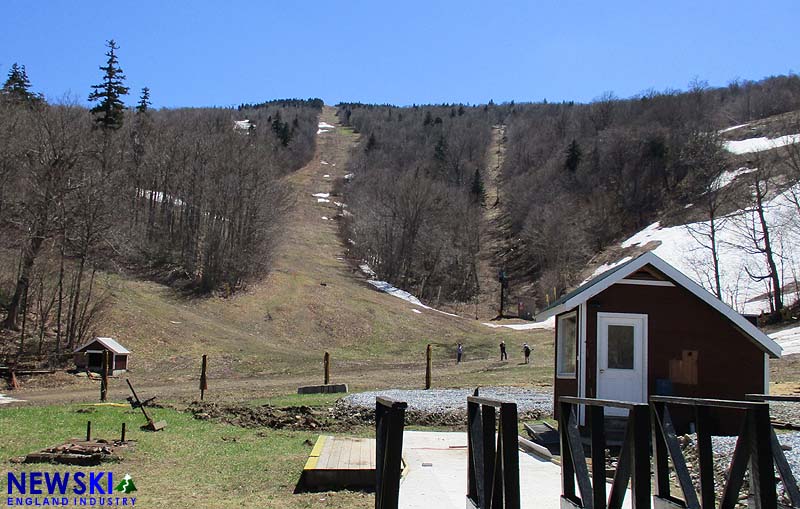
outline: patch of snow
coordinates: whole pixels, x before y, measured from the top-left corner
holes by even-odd
[[[330,175],[329,174],[325,174],[324,173],[323,178],[330,178]]]
[[[323,198],[317,198],[317,202],[320,203],[329,203],[330,201],[329,199]]]
[[[374,278],[376,277],[376,274],[367,263],[363,263],[358,266],[362,272],[369,277]],[[350,238],[350,242],[354,244],[354,243]]]
[[[419,299],[408,292],[397,288],[387,282],[373,279],[369,279],[367,282],[379,290],[383,292],[413,304],[421,308],[430,310],[454,317],[458,317],[458,315],[441,311],[423,304]],[[371,278],[375,278],[376,274],[367,263],[363,263],[358,266],[364,274]]]
[[[343,178],[348,181],[353,179],[354,178],[354,174],[352,173],[347,173]]]
[[[694,204],[693,203],[689,203],[684,206],[684,209],[688,209],[694,206]]]
[[[165,201],[165,196],[163,192],[159,191],[143,190],[139,189],[136,194],[143,198],[148,200],[152,199],[158,203]],[[173,197],[170,195],[166,195],[166,201],[171,202],[177,206],[181,206],[186,205],[184,201],[178,198]]]
[[[796,354],[800,353],[800,326],[786,329],[770,334],[770,337],[778,343],[783,349],[782,355]]]
[[[748,174],[758,170],[757,168],[752,168],[742,167],[735,170],[730,170],[726,171],[719,175],[711,185],[713,189],[720,189],[730,184],[737,178],[742,175]]]
[[[329,130],[318,129],[317,133],[318,135],[321,134],[329,132]]]
[[[741,154],[764,151],[800,142],[800,134],[792,134],[770,139],[765,137],[760,137],[734,141],[726,141],[723,145],[725,149],[734,154]]]
[[[322,198],[329,198],[330,194],[329,193],[325,193],[319,192],[321,193],[316,193],[312,194],[313,197]]]
[[[423,313],[419,310],[418,309],[412,308],[412,312],[416,313],[417,314],[421,314]]]
[[[321,219],[326,220],[328,220],[328,217],[326,216],[321,216]]]
[[[723,129],[718,132],[721,133],[719,134],[728,132],[750,125],[747,123],[743,124],[733,126]]]
[[[248,131],[251,127],[254,128],[257,126],[249,120],[247,119],[244,120],[236,121],[234,121],[234,130],[243,130]]]
[[[542,322],[533,322],[521,324],[495,324],[488,322],[482,324],[492,328],[507,328],[518,331],[535,330],[555,330],[555,317],[552,317]]]
[[[0,405],[6,404],[14,402],[21,402],[26,400],[21,400],[9,397],[3,394],[0,394]]]
[[[347,207],[347,205],[343,203],[335,201],[334,200],[334,205],[338,207]]]
[[[383,292],[408,302],[422,308],[438,312],[453,317],[458,317],[458,315],[441,311],[423,304],[419,299],[408,292],[397,288],[385,281],[371,280],[366,281],[379,290]]]
[[[618,266],[631,260],[633,257],[627,256],[620,260],[610,263],[601,265],[595,270],[591,276],[582,282],[581,281],[581,285],[584,284],[595,277],[600,275]]]
[[[751,211],[737,211],[718,220],[717,234],[722,300],[741,313],[754,314],[770,311],[769,302],[763,296],[768,292],[767,281],[754,282],[747,274],[763,274],[766,263],[763,255],[752,252],[753,243],[744,238],[744,231],[748,223],[755,220]],[[686,225],[663,227],[657,222],[650,225],[623,242],[620,247],[627,248],[654,243],[653,252],[705,288],[712,290],[713,275],[710,250],[702,246],[692,235],[689,229],[707,233],[709,226],[708,220]],[[792,199],[792,193],[800,194],[800,183],[774,197],[765,204],[765,216],[771,228],[770,234],[783,285],[790,284],[800,273],[800,219]],[[784,291],[783,300],[787,306],[798,300],[798,291]]]
[[[321,162],[320,160],[320,164],[324,165],[328,165],[329,163],[326,161],[322,160]]]
[[[325,122],[319,122],[318,124],[318,128],[323,129],[333,129],[336,127],[332,125]]]

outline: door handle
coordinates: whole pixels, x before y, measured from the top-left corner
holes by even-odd
[[[600,373],[604,373],[605,371],[605,369],[600,369],[599,371]]]

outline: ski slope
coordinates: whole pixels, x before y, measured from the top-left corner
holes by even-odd
[[[718,228],[718,246],[720,262],[722,300],[741,313],[757,314],[770,311],[769,302],[764,296],[770,289],[767,281],[755,281],[747,274],[762,275],[766,273],[766,262],[763,254],[755,252],[753,240],[748,238],[747,232],[757,218],[753,212],[740,210],[721,219]],[[691,230],[705,232],[709,230],[709,221],[666,227],[656,222],[621,243],[621,248],[645,247],[680,270],[708,290],[713,290],[713,276],[711,252],[692,236]],[[771,242],[779,268],[781,279],[784,285],[800,279],[800,220],[797,207],[792,201],[792,191],[800,197],[800,183],[770,200],[765,207],[765,215],[770,228]],[[784,292],[784,301],[788,304],[799,299],[796,291]]]

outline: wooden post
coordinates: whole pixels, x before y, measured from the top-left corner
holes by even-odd
[[[428,343],[426,350],[426,365],[425,388],[426,390],[431,388],[432,372],[432,345]]]
[[[123,422],[121,426],[121,442],[126,442],[126,423]]]
[[[208,389],[207,378],[207,353],[202,356],[201,374],[200,381],[200,396],[201,402],[204,398],[204,392]]]
[[[109,351],[105,350],[103,354],[102,362],[102,366],[101,393],[101,402],[106,402],[107,400],[108,387],[109,369]]]
[[[91,441],[92,424],[91,421],[87,421],[86,438],[86,442]]]
[[[328,385],[330,382],[330,356],[329,352],[326,351],[324,354],[324,385]]]
[[[11,369],[10,373],[9,388],[11,390],[15,390],[19,389],[19,386],[15,371]]]

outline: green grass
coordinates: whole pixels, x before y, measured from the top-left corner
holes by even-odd
[[[370,507],[373,503],[371,496],[358,493],[315,494],[293,495],[293,490],[316,437],[315,433],[260,429],[244,429],[228,425],[194,419],[191,415],[167,409],[152,409],[153,418],[167,420],[167,429],[157,433],[144,432],[137,429],[144,419],[139,412],[124,408],[98,407],[91,413],[78,413],[84,406],[12,407],[0,411],[0,459],[7,471],[16,472],[35,470],[58,472],[82,470],[113,471],[116,480],[128,473],[133,477],[137,487],[137,504],[145,507],[220,507],[301,508],[320,506],[342,508]],[[128,424],[128,438],[137,441],[135,449],[125,453],[123,462],[97,467],[73,467],[50,465],[29,466],[11,463],[9,459],[86,434],[86,420],[92,420],[95,437],[112,439],[118,437],[122,421]]]

